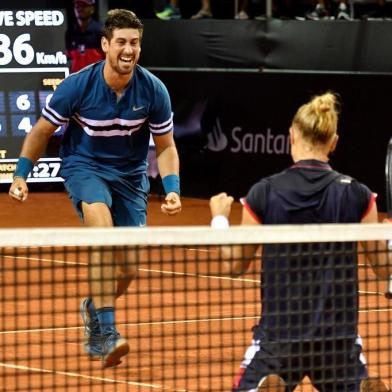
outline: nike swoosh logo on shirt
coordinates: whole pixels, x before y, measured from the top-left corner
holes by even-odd
[[[133,111],[138,111],[144,108],[144,106],[135,106],[135,104],[132,108]]]

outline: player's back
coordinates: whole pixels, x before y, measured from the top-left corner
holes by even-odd
[[[262,287],[263,307],[262,326],[271,338],[307,340],[315,337],[322,338],[326,336],[343,337],[356,336],[358,299],[357,264],[356,243],[297,243],[295,244],[267,245],[263,246],[263,272]],[[263,180],[264,196],[265,200],[262,216],[263,224],[302,224],[347,223],[360,222],[368,207],[372,195],[368,188],[349,177],[334,171],[326,163],[310,160],[303,161],[276,175]]]

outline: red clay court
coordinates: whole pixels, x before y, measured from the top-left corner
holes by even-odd
[[[259,297],[259,266],[255,265],[248,274],[236,279],[218,277],[213,272],[218,270],[218,252],[213,246],[138,248],[138,277],[129,290],[127,295],[118,301],[116,317],[119,330],[129,341],[131,350],[121,365],[114,369],[102,369],[99,361],[89,361],[82,349],[83,328],[79,313],[79,299],[87,294],[87,275],[88,249],[71,248],[63,249],[3,249],[1,260],[1,324],[0,391],[146,391],[150,390],[185,391],[229,391],[245,350],[250,343],[252,325],[257,323],[260,312]],[[392,370],[390,323],[392,307],[383,295],[385,284],[377,281],[372,271],[360,261],[360,330],[370,370],[389,382]],[[81,226],[65,193],[32,193],[26,203],[19,205],[4,193],[0,195],[2,228],[21,227],[64,227]],[[149,226],[208,225],[210,220],[207,200],[183,199],[183,211],[179,217],[169,218],[160,213],[158,197],[153,197],[150,202],[148,220]],[[237,202],[234,206],[232,224],[238,223],[240,218],[240,206]],[[309,389],[306,379],[300,388]]]

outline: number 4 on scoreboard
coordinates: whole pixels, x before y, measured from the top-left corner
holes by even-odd
[[[30,117],[23,117],[21,121],[20,121],[18,125],[18,129],[21,131],[25,131],[23,132],[28,133],[31,131],[32,127],[31,121]]]

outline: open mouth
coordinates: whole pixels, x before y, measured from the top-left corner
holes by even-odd
[[[131,64],[133,62],[133,58],[121,57],[120,56],[120,60],[125,63]]]

